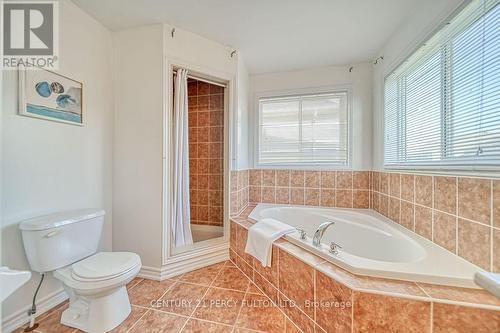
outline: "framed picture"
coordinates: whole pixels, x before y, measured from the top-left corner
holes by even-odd
[[[82,93],[83,87],[82,83],[72,79],[50,71],[42,69],[33,69],[27,70],[19,66],[19,114],[25,116],[66,123],[76,125],[83,125]]]

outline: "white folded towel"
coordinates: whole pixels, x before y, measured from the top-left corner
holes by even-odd
[[[295,228],[272,218],[264,218],[249,228],[245,252],[251,255],[260,261],[263,267],[271,266],[272,247],[272,243],[277,239],[284,235],[295,231]]]

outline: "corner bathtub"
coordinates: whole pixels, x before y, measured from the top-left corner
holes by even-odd
[[[282,205],[260,204],[254,208],[249,217],[252,221],[258,221],[263,218],[272,218],[292,226],[306,231],[307,235],[306,240],[300,240],[298,231],[286,236],[287,240],[355,274],[378,277],[461,287],[478,288],[473,281],[474,273],[482,269],[471,263],[397,224],[377,213],[366,210],[327,208]],[[320,224],[330,220],[336,222],[325,231],[320,248],[312,245],[312,238],[314,233]],[[329,251],[331,241],[343,247],[334,255]]]

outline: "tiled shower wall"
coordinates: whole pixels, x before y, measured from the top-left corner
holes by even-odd
[[[232,172],[231,187],[231,211],[233,215],[239,212],[249,203],[269,203],[349,208],[371,208],[394,221],[488,271],[500,272],[500,180],[485,178],[439,176],[408,173],[395,173],[368,171],[328,171],[252,169]]]
[[[191,224],[198,224],[223,226],[223,153],[224,97],[224,91],[222,87],[190,79],[188,83],[188,91],[189,155],[190,179],[190,198]]]
[[[372,195],[373,209],[385,216],[484,269],[490,271],[500,272],[500,180],[481,178],[427,175],[403,173],[372,172]]]

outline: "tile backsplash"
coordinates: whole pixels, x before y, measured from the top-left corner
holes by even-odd
[[[245,208],[246,208],[249,202],[249,174],[250,170],[239,170],[235,171],[231,171],[230,198],[230,215],[237,215]]]
[[[385,172],[372,172],[371,178],[372,195],[372,208],[381,214],[484,269],[490,271],[500,272],[500,180],[485,178],[481,178]]]
[[[496,179],[409,173],[366,171],[321,171],[299,170],[250,169],[231,172],[231,215],[239,214],[249,203],[268,203],[347,208],[370,208],[399,224],[488,271],[500,272],[500,180]]]
[[[298,170],[262,170],[254,169],[249,171],[249,203],[268,203],[302,205],[330,207],[357,208],[369,208],[370,204],[369,186],[370,182],[370,172],[366,171],[320,171]]]

